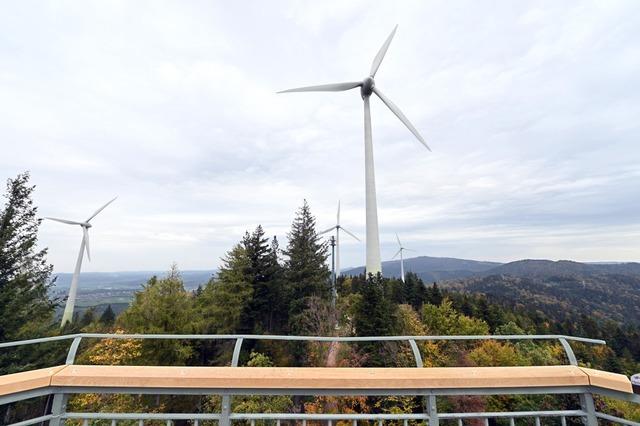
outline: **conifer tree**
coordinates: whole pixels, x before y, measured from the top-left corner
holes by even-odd
[[[246,271],[249,267],[249,260],[242,244],[238,244],[222,258],[223,263],[219,270],[217,278],[211,280],[203,289],[196,301],[199,321],[197,328],[201,333],[214,334],[233,334],[239,331],[243,323],[247,322],[245,317],[247,309],[253,297],[253,289],[251,283],[246,278]]]
[[[288,257],[285,262],[286,286],[286,290],[289,309],[289,324],[292,332],[298,332],[295,319],[305,308],[308,298],[314,296],[326,299],[329,295],[329,282],[330,272],[326,264],[328,254],[326,244],[321,243],[315,228],[315,220],[310,211],[308,203],[305,199],[303,204],[297,213],[288,236],[288,246],[284,253]]]
[[[394,331],[395,321],[394,309],[398,306],[393,304],[385,295],[385,284],[388,284],[388,280],[383,278],[379,272],[376,276],[370,274],[366,279],[366,283],[360,287],[360,291],[361,297],[358,302],[356,308],[355,317],[353,321],[356,336],[375,336],[392,335]],[[379,342],[365,342],[359,345],[361,351],[365,352],[369,357],[369,365],[374,366],[385,366],[385,357]]]
[[[0,342],[32,334],[41,334],[36,329],[49,324],[54,311],[55,305],[48,297],[52,267],[46,260],[47,249],[38,250],[37,245],[37,234],[41,219],[37,218],[37,208],[33,203],[32,196],[35,186],[29,185],[30,174],[26,172],[7,182],[6,202],[0,213]]]
[[[105,310],[102,314],[99,319],[99,322],[107,326],[112,326],[115,321],[116,317],[111,305],[109,304]]]
[[[274,269],[272,264],[273,258],[269,244],[269,239],[265,237],[264,231],[261,225],[258,225],[252,234],[246,233],[242,243],[248,260],[245,272],[247,281],[250,282],[253,290],[252,300],[247,306],[247,311],[245,316],[247,323],[241,325],[241,331],[249,333],[261,333],[269,329],[270,321],[274,307],[276,289],[272,287],[274,286],[273,277]]]

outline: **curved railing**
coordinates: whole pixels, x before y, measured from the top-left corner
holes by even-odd
[[[440,336],[373,336],[359,337],[329,336],[304,336],[270,335],[230,334],[219,335],[207,334],[119,334],[97,333],[78,333],[72,334],[0,343],[0,348],[6,348],[58,341],[72,340],[68,353],[66,364],[73,364],[78,349],[82,339],[94,338],[103,339],[184,340],[231,340],[236,342],[234,352],[235,364],[232,360],[232,366],[236,366],[243,342],[247,340],[311,341],[318,342],[379,342],[390,341],[407,342],[411,347],[418,367],[422,367],[422,359],[416,343],[418,341],[461,341],[494,340],[536,340],[543,341],[556,340],[563,346],[569,365],[577,365],[577,360],[569,342],[578,342],[603,345],[607,343],[603,340],[563,335],[462,335]]]

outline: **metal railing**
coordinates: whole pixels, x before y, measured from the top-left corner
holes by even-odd
[[[190,420],[192,425],[197,425],[202,421],[215,421],[221,426],[228,426],[235,421],[253,424],[256,420],[277,422],[278,426],[282,421],[305,426],[308,421],[322,421],[331,426],[333,421],[350,421],[356,426],[359,421],[385,421],[404,422],[405,426],[411,421],[428,422],[429,426],[439,426],[439,421],[457,421],[459,426],[467,419],[481,419],[488,425],[489,419],[501,419],[509,421],[510,426],[514,426],[516,419],[530,418],[534,420],[536,426],[540,426],[542,418],[558,418],[562,426],[566,425],[566,418],[582,418],[588,426],[596,426],[599,419],[631,426],[640,426],[639,423],[595,411],[591,387],[578,387],[516,388],[506,388],[478,389],[471,391],[467,389],[425,390],[419,392],[409,390],[356,392],[355,395],[414,395],[424,397],[425,413],[409,414],[323,414],[279,413],[232,413],[231,408],[231,394],[218,389],[194,391],[176,388],[163,391],[138,388],[110,389],[103,393],[144,394],[183,394],[198,395],[217,394],[222,396],[220,413],[201,414],[193,413],[82,413],[66,411],[67,399],[71,393],[82,393],[84,390],[49,390],[53,395],[53,402],[50,414],[13,424],[12,426],[25,426],[48,421],[51,426],[61,425],[65,419],[82,420],[86,425],[91,420],[111,420],[114,426],[120,421],[164,420],[168,423],[179,420]],[[381,336],[359,337],[306,336],[256,335],[141,334],[80,333],[19,341],[0,343],[0,349],[58,341],[71,340],[65,363],[72,366],[83,339],[204,340],[226,340],[235,341],[231,365],[237,368],[244,340],[264,340],[355,343],[362,342],[406,342],[412,350],[416,367],[423,368],[423,361],[417,342],[426,341],[475,341],[484,340],[557,341],[562,345],[569,365],[579,365],[570,342],[578,342],[592,344],[606,344],[603,340],[561,335],[482,335],[460,336]],[[454,413],[438,413],[436,396],[448,395],[506,395],[510,394],[574,394],[579,396],[581,409],[575,410]],[[284,390],[279,392],[271,392],[267,395],[353,395],[353,392],[331,390],[310,393],[297,390],[291,393]],[[601,389],[598,393],[610,397],[640,403],[640,396]],[[16,396],[0,397],[0,405],[48,393],[41,391]],[[266,394],[256,390],[255,394]]]

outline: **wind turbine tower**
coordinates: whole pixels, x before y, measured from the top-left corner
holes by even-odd
[[[396,235],[397,240],[399,248],[399,249],[396,253],[391,259],[395,259],[399,254],[400,258],[401,279],[404,284],[405,281],[404,267],[404,263],[403,252],[406,251],[414,251],[414,250],[406,248],[403,246],[399,238],[397,232]]]
[[[333,226],[317,234],[322,235],[334,230],[336,231],[335,244],[336,251],[335,262],[335,277],[337,278],[340,274],[340,232],[341,230],[350,236],[360,242],[360,239],[352,233],[343,227],[340,223],[340,201],[338,201],[337,218],[336,225]]]
[[[117,197],[111,200],[96,211],[84,222],[80,222],[64,219],[46,217],[46,219],[72,225],[79,225],[82,229],[83,235],[78,256],[76,263],[72,280],[61,323],[61,329],[68,322],[72,321],[76,298],[79,278],[83,258],[85,250],[88,260],[90,260],[89,228],[93,227],[89,222],[117,198]]]
[[[370,109],[370,97],[374,93],[400,120],[426,148],[431,150],[417,130],[395,104],[384,95],[378,88],[374,79],[383,59],[394,36],[397,28],[396,26],[381,47],[374,59],[368,76],[361,81],[348,82],[304,87],[286,90],[277,93],[296,92],[327,92],[346,91],[359,87],[364,106],[365,173],[366,219],[366,272],[374,275],[381,271],[381,265],[378,224],[373,151]]]

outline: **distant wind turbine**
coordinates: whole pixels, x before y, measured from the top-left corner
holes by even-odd
[[[391,259],[395,259],[399,254],[400,258],[401,278],[402,282],[405,282],[404,266],[404,262],[403,253],[405,251],[414,251],[414,250],[406,248],[403,246],[399,238],[397,232],[396,235],[397,240],[399,248],[399,249],[396,253]]]
[[[335,225],[319,233],[318,235],[322,235],[334,230],[335,228],[336,234],[336,249],[335,270],[336,268],[335,277],[341,276],[340,275],[340,231],[343,231],[358,241],[360,241],[360,239],[352,233],[343,227],[340,223],[340,200],[338,203],[337,217],[337,221]]]
[[[430,149],[417,130],[395,104],[390,100],[376,87],[374,78],[393,38],[397,29],[397,25],[383,44],[373,61],[369,75],[362,81],[349,82],[305,87],[286,90],[277,93],[320,91],[336,92],[349,90],[359,87],[364,104],[365,164],[366,210],[366,272],[374,275],[381,271],[381,266],[377,209],[372,138],[370,108],[369,99],[372,93],[376,94],[382,101],[429,151]]]
[[[71,225],[77,225],[81,226],[83,233],[83,237],[81,242],[80,249],[73,276],[61,323],[61,327],[72,320],[75,305],[79,276],[85,250],[89,261],[91,260],[90,255],[89,233],[88,231],[92,226],[89,222],[117,198],[115,197],[97,210],[84,222],[80,222],[63,219],[48,217],[45,218],[47,219]]]

